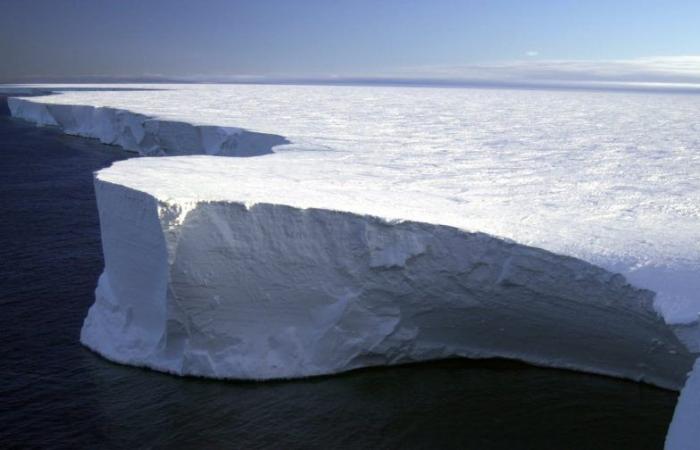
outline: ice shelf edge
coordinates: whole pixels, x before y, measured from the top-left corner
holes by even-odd
[[[97,139],[102,143],[119,146],[143,156],[171,156],[197,154],[224,156],[259,156],[273,152],[275,146],[289,144],[288,140],[278,135],[254,132],[239,128],[208,125],[195,125],[184,122],[158,119],[126,110],[104,107],[45,103],[17,97],[8,97],[7,101],[11,116],[32,122],[40,126],[56,126],[67,134]]]

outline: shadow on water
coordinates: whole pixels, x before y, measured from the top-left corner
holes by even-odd
[[[112,364],[86,350],[77,342],[82,321],[93,300],[93,290],[102,266],[98,220],[92,186],[92,172],[130,155],[118,149],[3,117],[0,121],[0,259],[0,380],[0,443],[28,448],[144,448],[409,448],[660,449],[678,394],[635,383],[565,371],[541,369],[514,362],[453,360],[397,367],[362,370],[338,376],[283,382],[227,382],[178,377]]]

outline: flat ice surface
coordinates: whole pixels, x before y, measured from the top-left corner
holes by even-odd
[[[332,209],[456,226],[463,229],[488,233],[558,253],[573,256],[625,275],[632,284],[657,292],[655,306],[671,324],[696,322],[700,308],[700,124],[698,113],[700,95],[395,87],[284,86],[241,85],[156,85],[153,91],[83,91],[30,99],[38,102],[115,107],[165,119],[202,124],[238,127],[285,136],[292,144],[275,147],[276,154],[247,159],[192,157],[175,160],[140,160],[103,173],[101,177],[171,199],[214,200],[230,199]],[[128,166],[139,166],[138,177]]]

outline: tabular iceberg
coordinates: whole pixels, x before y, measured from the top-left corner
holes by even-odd
[[[590,94],[542,94],[431,90],[418,97],[381,89],[226,86],[170,87],[168,91],[128,97],[106,93],[72,93],[68,98],[91,106],[60,106],[61,96],[9,100],[13,115],[151,155],[209,154],[264,157],[239,159],[193,156],[129,160],[95,174],[106,266],[80,337],[83,343],[112,360],[175,373],[224,378],[269,379],[333,373],[360,367],[457,356],[514,358],[537,364],[618,376],[679,390],[700,351],[698,316],[700,309],[700,162],[696,150],[696,103],[681,98],[618,96],[615,102]],[[697,432],[698,363],[682,394],[667,441],[668,448],[686,448]],[[249,132],[234,127],[194,126],[181,108],[184,99],[211,122],[228,123],[254,114],[255,129],[280,131],[296,143],[272,154],[271,147],[289,142],[279,135]],[[213,96],[241,105],[241,111],[209,102]],[[125,111],[125,103],[137,101],[142,114]],[[374,108],[354,117],[357,105]],[[539,103],[544,120],[530,109]],[[414,132],[421,121],[430,125]]]
[[[171,372],[221,378],[270,379],[334,373],[359,367],[459,356],[513,358],[547,366],[576,369],[646,381],[678,390],[694,358],[653,308],[653,293],[630,286],[623,277],[574,258],[559,255],[481,233],[473,233],[448,226],[364,215],[352,210],[305,207],[310,195],[317,195],[322,186],[290,184],[288,179],[275,177],[262,159],[238,160],[195,157],[149,158],[119,162],[95,175],[106,265],[97,290],[97,299],[84,324],[81,339],[87,345],[110,359]],[[285,187],[277,202],[260,202],[251,194],[261,183]],[[322,197],[338,205],[346,204],[348,194],[326,191]]]

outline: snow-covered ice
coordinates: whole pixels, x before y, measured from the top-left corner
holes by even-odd
[[[113,108],[139,125],[142,115],[160,121],[239,129],[286,139],[290,143],[274,146],[274,153],[246,159],[199,156],[129,160],[99,172],[96,179],[107,265],[83,333],[83,342],[111,358],[181,373],[258,378],[332,372],[360,366],[457,355],[514,357],[541,364],[612,374],[679,388],[700,347],[700,147],[699,95],[376,87],[197,85],[164,85],[153,91],[75,92],[29,99],[12,113],[49,124],[56,106],[30,107],[27,102]],[[77,107],[69,107],[62,127],[78,134],[101,127],[93,111],[86,122]]]

